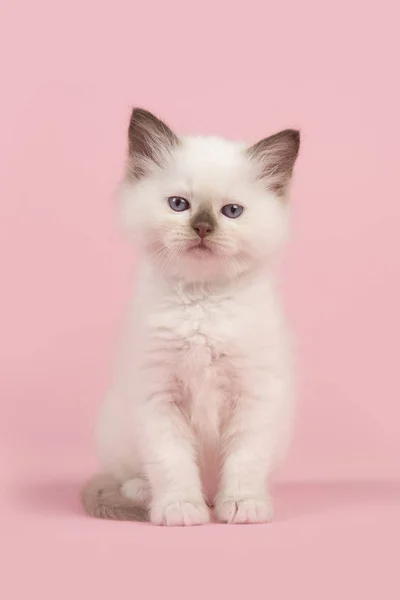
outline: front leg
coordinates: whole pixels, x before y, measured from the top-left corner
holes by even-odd
[[[160,525],[196,525],[205,523],[209,521],[209,511],[203,496],[199,471],[196,459],[195,445],[192,432],[187,421],[169,392],[152,393],[141,408],[141,432],[144,467],[152,489],[152,498],[150,515],[152,523]]]
[[[248,385],[240,393],[224,431],[223,442],[224,460],[219,491],[215,503],[217,519],[222,522],[235,523],[260,523],[270,521],[274,512],[268,490],[268,479],[282,447],[287,441],[291,417],[291,396],[287,378],[267,374],[260,379],[259,373],[255,373],[253,385]]]

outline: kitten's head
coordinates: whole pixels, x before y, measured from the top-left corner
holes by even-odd
[[[205,281],[235,277],[269,260],[286,239],[288,226],[287,203],[288,190],[299,147],[299,131],[286,130],[264,139],[249,148],[243,144],[210,137],[178,137],[162,122],[150,113],[141,109],[134,109],[129,126],[129,150],[126,175],[122,187],[123,222],[140,248],[159,269],[168,275],[194,281]]]

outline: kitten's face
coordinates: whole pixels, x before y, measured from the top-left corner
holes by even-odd
[[[234,277],[255,267],[268,259],[287,237],[287,188],[298,149],[298,133],[291,130],[266,139],[249,149],[244,145],[215,138],[178,138],[161,122],[149,113],[137,109],[132,116],[129,135],[130,148],[127,177],[122,188],[124,222],[140,247],[157,267],[166,274],[193,281],[205,281]]]

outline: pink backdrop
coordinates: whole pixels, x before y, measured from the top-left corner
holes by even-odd
[[[1,307],[0,316],[0,457],[1,511],[5,598],[77,598],[145,597],[197,598],[212,597],[242,598],[252,590],[255,598],[398,598],[400,590],[396,568],[400,529],[399,343],[400,329],[399,69],[398,2],[341,0],[328,4],[316,0],[238,3],[204,0],[197,4],[175,0],[165,2],[16,0],[2,5],[1,31],[0,232]],[[286,126],[300,126],[304,138],[294,188],[294,238],[286,256],[282,279],[285,302],[298,337],[301,379],[300,412],[293,451],[277,485],[277,519],[272,525],[251,527],[209,526],[187,530],[91,521],[82,515],[75,493],[80,483],[96,466],[90,434],[98,405],[108,382],[116,329],[129,295],[132,255],[116,228],[113,193],[122,170],[128,114],[132,104],[145,106],[167,119],[179,132],[214,133],[252,141]]]

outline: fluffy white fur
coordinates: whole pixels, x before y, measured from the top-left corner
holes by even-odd
[[[115,384],[107,397],[100,415],[98,431],[99,450],[103,471],[113,476],[121,487],[122,494],[137,506],[148,507],[152,523],[170,525],[195,525],[209,521],[209,505],[214,505],[218,521],[234,523],[268,522],[273,512],[268,487],[270,476],[289,439],[293,400],[290,340],[275,289],[274,259],[288,236],[288,186],[298,147],[297,131],[250,150],[244,144],[206,137],[176,138],[168,128],[145,111],[133,111],[127,175],[121,190],[122,218],[139,254],[139,268]],[[213,215],[217,227],[206,240],[209,249],[205,252],[192,247],[199,239],[190,224],[201,209]],[[190,210],[174,213],[166,200],[172,196],[185,197],[190,203]],[[228,202],[245,206],[241,217],[229,220],[220,210]],[[212,472],[217,473],[217,495],[206,481]]]

